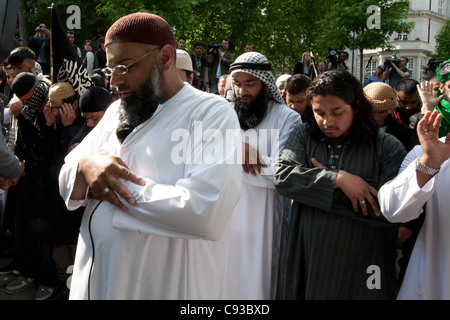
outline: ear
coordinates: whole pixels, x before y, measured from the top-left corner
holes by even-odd
[[[160,50],[160,52],[158,56],[158,61],[161,73],[169,70],[172,66],[176,66],[174,64],[175,50],[172,46],[168,45],[164,45]]]
[[[75,111],[78,107],[79,100],[76,100],[72,105],[72,106]]]

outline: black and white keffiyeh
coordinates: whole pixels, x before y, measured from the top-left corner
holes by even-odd
[[[274,100],[282,104],[283,100],[276,86],[276,82],[271,70],[271,65],[268,60],[265,56],[258,52],[252,52],[247,52],[241,55],[231,64],[230,69],[231,76],[234,83],[234,74],[237,72],[243,72],[248,73],[256,77],[260,80],[267,85]]]

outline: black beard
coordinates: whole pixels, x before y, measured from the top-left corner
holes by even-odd
[[[119,131],[124,130],[126,131],[125,136],[131,132],[139,125],[151,117],[160,103],[164,101],[161,91],[161,84],[160,82],[161,74],[156,65],[151,73],[144,82],[133,95],[121,100],[119,117],[120,123],[118,129],[118,137],[122,140],[125,138]]]
[[[246,130],[254,128],[261,123],[265,116],[267,111],[268,105],[268,98],[264,89],[264,87],[252,101],[247,105],[240,103],[239,97],[234,97],[234,107],[239,119],[241,129]]]

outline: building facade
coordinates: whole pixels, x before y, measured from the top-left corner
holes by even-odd
[[[426,76],[424,69],[428,63],[429,58],[425,53],[430,52],[435,53],[436,43],[435,38],[450,17],[450,0],[410,0],[410,9],[408,13],[408,22],[415,22],[414,30],[407,34],[402,34],[394,33],[391,38],[390,43],[395,49],[392,51],[384,51],[380,49],[370,50],[364,50],[364,69],[366,72],[365,77],[373,73],[378,65],[383,65],[386,59],[391,59],[394,53],[399,59],[402,55],[408,57],[409,61],[407,68],[412,71],[411,77],[418,81],[422,81]],[[356,77],[360,78],[359,71],[359,51],[351,51],[349,59],[347,63],[351,71]],[[367,64],[372,57],[370,65]]]

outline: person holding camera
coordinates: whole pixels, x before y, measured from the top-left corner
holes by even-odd
[[[409,61],[407,57],[403,56],[402,56],[398,62],[394,61],[389,62],[391,63],[385,64],[386,69],[384,73],[384,81],[389,80],[388,84],[389,84],[393,89],[398,80],[399,80],[403,78],[409,78],[411,75],[412,71],[406,68],[408,61]]]
[[[44,75],[50,75],[50,32],[47,28],[47,24],[43,21],[39,21],[36,25],[35,31],[36,31],[35,35],[31,36],[28,41],[28,45],[34,52],[36,57],[36,61],[41,65],[42,71]]]
[[[379,65],[373,74],[369,76],[366,78],[365,79],[363,83],[363,87],[364,87],[371,83],[378,82],[384,82],[383,75],[384,71],[386,70],[384,66],[383,65]]]
[[[208,66],[210,93],[217,93],[217,86],[219,78],[224,74],[228,74],[230,65],[233,61],[232,53],[228,51],[229,47],[229,40],[224,38],[221,43],[221,44],[216,47],[212,46],[209,46],[208,53],[209,57],[208,58]]]
[[[331,47],[328,49],[328,53],[326,57],[327,61],[327,68],[328,70],[341,69],[345,71],[347,71],[350,69],[346,65],[345,61],[347,61],[349,57],[349,53],[345,51],[342,52],[336,49],[332,49]]]
[[[194,45],[194,52],[190,55],[193,67],[194,75],[193,86],[198,89],[204,91],[206,90],[208,80],[207,76],[208,65],[206,56],[202,55],[203,45],[201,42],[196,42]]]
[[[444,62],[446,59],[442,57],[436,59],[434,58],[429,59],[425,70],[425,74],[426,76],[424,80],[426,81],[430,81],[432,78],[436,77],[436,70],[440,64]]]

